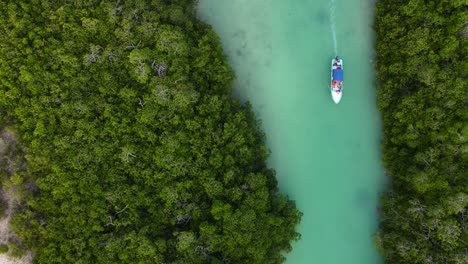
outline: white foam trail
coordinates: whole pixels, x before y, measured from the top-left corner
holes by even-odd
[[[337,56],[338,55],[337,46],[336,30],[335,13],[335,0],[331,0],[330,3],[329,9],[330,11],[330,23],[332,35],[334,47],[335,56]]]

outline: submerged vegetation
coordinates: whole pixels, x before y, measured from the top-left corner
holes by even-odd
[[[383,159],[391,181],[391,185],[383,197],[379,232],[376,239],[387,263],[468,263],[468,177],[467,173],[468,155],[468,147],[466,143],[468,135],[467,81],[468,73],[468,7],[465,1],[444,0],[438,1],[413,0],[409,1],[396,1],[382,0],[377,2],[375,27],[377,32],[377,50],[378,100],[384,123]]]
[[[284,259],[282,252],[291,250],[290,241],[300,238],[295,229],[301,217],[293,202],[278,193],[274,172],[266,166],[267,151],[262,134],[249,106],[230,99],[230,86],[233,76],[222,53],[218,38],[209,27],[195,18],[192,0],[80,1],[0,1],[0,110],[2,125],[15,128],[22,148],[18,159],[24,159],[24,167],[9,171],[2,167],[2,183],[19,187],[22,197],[11,225],[22,241],[15,246],[33,250],[36,263],[281,263]]]

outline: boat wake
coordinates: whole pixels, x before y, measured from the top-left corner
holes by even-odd
[[[334,55],[336,55],[338,54],[337,47],[336,26],[335,17],[335,0],[331,0],[330,3],[329,7],[330,15],[330,23],[332,35],[334,47]]]

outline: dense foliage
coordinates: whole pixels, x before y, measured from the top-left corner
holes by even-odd
[[[209,27],[195,19],[192,0],[81,1],[31,0],[8,1],[2,0],[0,4],[0,111],[18,131],[27,163],[26,169],[8,176],[10,184],[23,184],[26,197],[14,220],[14,228],[22,239],[24,247],[34,249],[36,263],[282,263],[282,252],[291,250],[290,242],[300,237],[295,230],[301,215],[290,200],[278,193],[274,172],[265,165],[267,153],[261,133],[249,107],[230,99],[230,86],[233,76],[222,54],[218,38]]]
[[[382,199],[382,212],[379,232],[376,239],[388,263],[468,263],[468,176],[467,172],[468,150],[466,143],[468,135],[467,83],[468,69],[468,6],[465,0],[442,0],[438,1],[424,0],[380,0],[376,5],[377,58],[378,90],[378,102],[383,115],[384,127],[383,156],[386,169],[391,180],[391,186]]]

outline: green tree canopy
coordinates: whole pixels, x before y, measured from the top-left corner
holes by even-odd
[[[295,229],[302,216],[292,201],[278,193],[274,171],[265,166],[268,152],[258,124],[248,104],[242,104],[230,98],[230,86],[233,76],[220,47],[219,40],[210,27],[195,19],[193,0],[85,1],[0,1],[0,111],[17,127],[26,156],[27,171],[10,177],[20,177],[31,186],[15,218],[14,227],[25,247],[34,249],[36,263],[281,263],[284,259],[282,252],[291,250],[290,241],[300,238]]]
[[[466,263],[468,243],[468,178],[467,174],[468,150],[466,143],[468,135],[467,79],[468,73],[468,6],[465,1],[437,1],[423,0],[389,1],[377,1],[376,8],[375,28],[377,33],[377,55],[378,103],[383,115],[384,126],[383,157],[391,185],[382,198],[382,210],[380,228],[376,238],[387,263]]]

